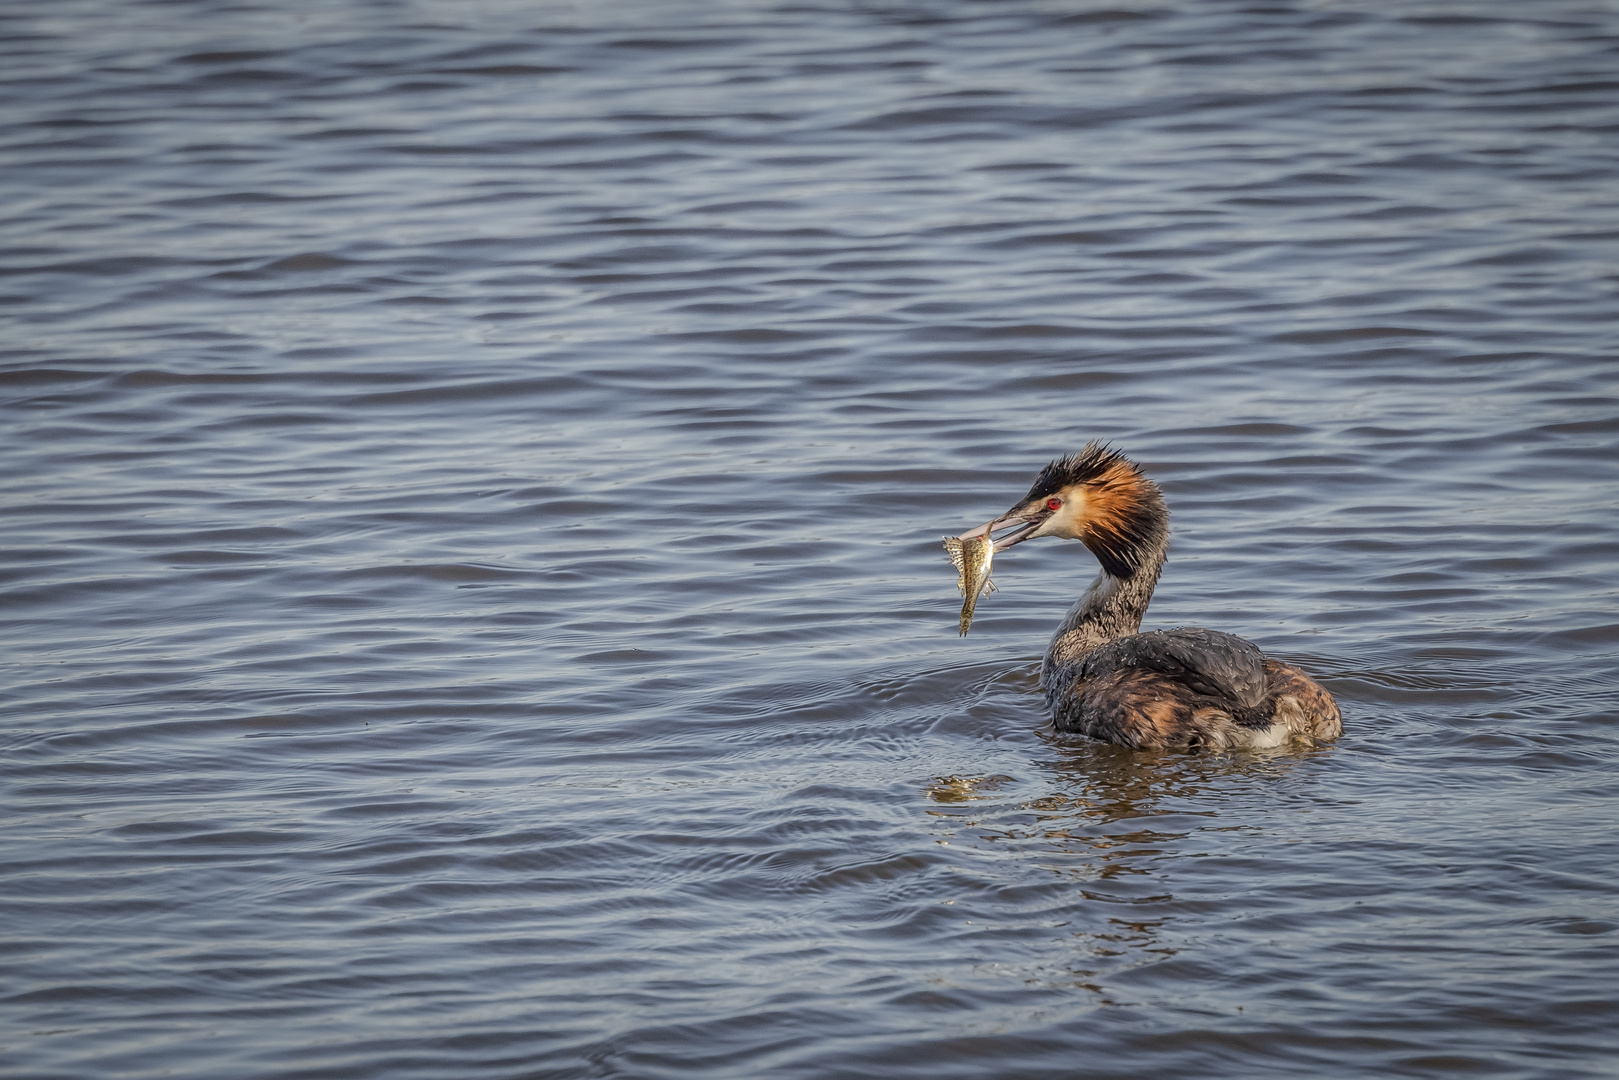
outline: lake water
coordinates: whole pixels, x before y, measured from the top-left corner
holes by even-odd
[[[746,2],[265,4],[24,0],[0,13],[0,312],[4,829],[0,834],[0,1071],[27,1078],[1613,1077],[1619,1055],[1619,7],[1603,2]],[[1173,551],[1147,626],[1205,625],[1239,633],[1320,678],[1343,706],[1346,736],[1316,750],[1229,754],[1129,752],[1051,733],[1034,683],[1047,636],[1096,568],[1081,546],[1043,540],[1004,555],[968,638],[940,540],[1008,508],[1049,458],[1110,439],[1162,483],[1172,511]]]

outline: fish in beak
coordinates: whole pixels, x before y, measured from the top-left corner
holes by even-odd
[[[958,586],[964,597],[959,623],[960,636],[967,635],[974,613],[977,600],[984,592],[997,590],[990,578],[994,547],[986,537],[945,537],[943,544],[959,573]]]

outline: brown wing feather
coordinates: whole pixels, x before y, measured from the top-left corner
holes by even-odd
[[[1276,718],[1285,723],[1295,734],[1318,740],[1336,739],[1343,732],[1341,714],[1332,695],[1299,668],[1267,659],[1265,665],[1269,694]]]
[[[1052,716],[1058,731],[1077,733],[1108,742],[1138,748],[1157,748],[1191,742],[1194,732],[1195,696],[1183,685],[1161,673],[1139,669],[1118,668],[1094,680],[1076,681],[1057,703]]]
[[[1237,707],[1230,699],[1210,698],[1179,676],[1145,667],[1114,664],[1095,677],[1075,679],[1052,706],[1056,729],[1134,748],[1246,745],[1254,730],[1281,723],[1291,736],[1309,741],[1334,739],[1342,733],[1341,716],[1332,695],[1297,667],[1262,659],[1262,669],[1268,692],[1256,708]]]

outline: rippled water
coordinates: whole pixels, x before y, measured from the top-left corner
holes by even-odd
[[[0,16],[0,236],[5,796],[0,1058],[9,1077],[1609,1077],[1619,1068],[1619,732],[1619,517],[1619,12],[1610,3],[888,3],[361,4],[11,3]],[[1319,676],[1344,707],[1346,737],[1315,751],[1218,755],[1129,752],[1050,734],[1034,680],[1046,636],[1095,567],[1078,546],[1035,542],[1005,556],[968,639],[939,539],[1006,509],[1050,456],[1112,438],[1164,485],[1175,546],[1148,623],[1234,630]]]

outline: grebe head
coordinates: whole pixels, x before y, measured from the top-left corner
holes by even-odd
[[[1128,578],[1155,557],[1160,563],[1167,544],[1167,512],[1157,485],[1144,476],[1133,462],[1109,446],[1092,441],[1076,454],[1050,462],[1040,473],[1026,496],[1000,517],[961,535],[962,540],[1006,531],[994,539],[994,552],[1002,551],[1031,538],[1050,536],[1083,541],[1096,557],[1106,573],[1116,578]]]

